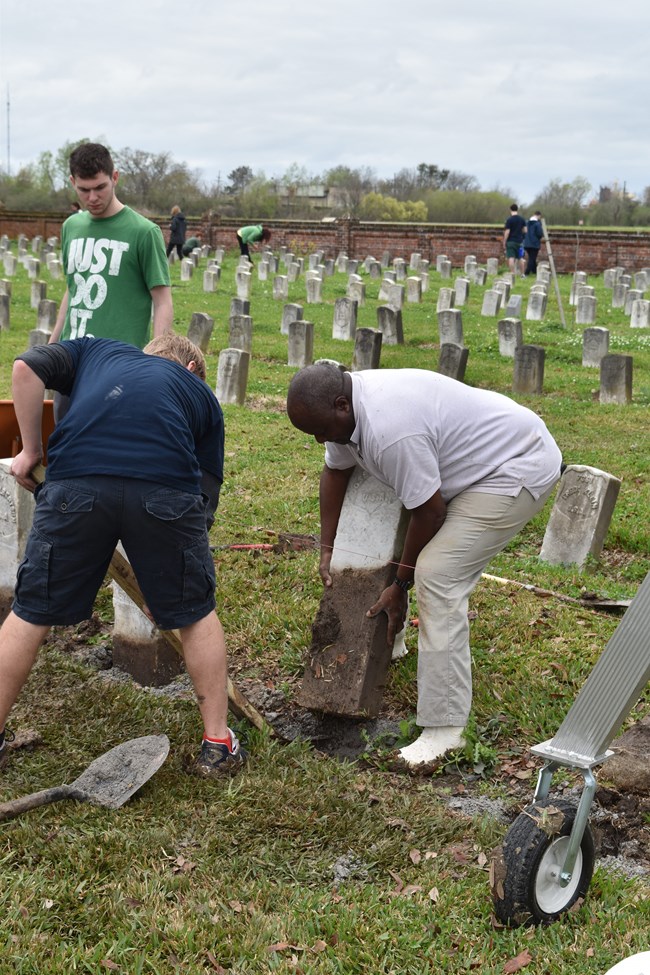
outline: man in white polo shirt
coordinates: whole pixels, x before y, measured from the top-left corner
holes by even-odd
[[[329,569],[341,509],[349,480],[356,464],[393,488],[410,514],[403,550],[393,583],[384,590],[367,614],[387,613],[389,644],[405,621],[409,590],[415,583],[419,620],[418,696],[417,724],[423,729],[419,739],[399,752],[407,765],[433,762],[461,744],[471,705],[471,660],[469,644],[468,599],[487,563],[542,509],[560,475],[561,454],[540,416],[500,394],[472,388],[431,371],[411,369],[344,372],[327,363],[304,368],[294,376],[288,390],[287,411],[292,424],[325,445],[325,462],[320,481],[321,547],[319,571],[325,587],[333,584]]]

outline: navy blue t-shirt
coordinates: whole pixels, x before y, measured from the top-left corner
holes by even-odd
[[[70,408],[49,438],[47,477],[53,480],[95,474],[114,475],[148,480],[195,494],[201,494],[201,468],[212,474],[222,483],[223,477],[224,431],[222,409],[208,385],[179,364],[157,356],[147,355],[135,347],[109,339],[83,338],[59,343],[58,353],[65,353],[73,360],[74,378],[69,386],[70,370],[62,371],[54,359],[55,346],[36,347],[19,357],[31,367],[30,356],[34,355],[35,372],[45,381],[47,387],[70,395]]]
[[[513,243],[520,243],[523,241],[526,224],[525,219],[518,214],[514,214],[507,218],[504,227],[510,231],[508,240]]]

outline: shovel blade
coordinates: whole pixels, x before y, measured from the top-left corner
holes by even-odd
[[[170,744],[167,735],[152,735],[129,740],[113,748],[96,759],[70,786],[77,798],[109,808],[119,808],[155,773],[165,760],[169,752]]]

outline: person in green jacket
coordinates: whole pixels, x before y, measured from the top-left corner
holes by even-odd
[[[185,257],[189,256],[192,252],[192,250],[198,247],[201,247],[201,236],[193,236],[186,239],[182,247],[182,252]]]
[[[237,239],[240,249],[241,255],[246,255],[253,264],[249,249],[250,245],[263,241],[265,242],[271,239],[271,231],[264,227],[261,225],[253,225],[242,227],[237,231]]]

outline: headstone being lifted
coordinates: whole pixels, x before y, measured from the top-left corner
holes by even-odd
[[[379,712],[392,654],[386,640],[387,617],[382,613],[370,619],[365,613],[395,576],[395,562],[401,554],[407,521],[406,514],[394,491],[357,467],[348,484],[339,520],[330,569],[333,580],[332,588],[325,589],[312,628],[312,638],[302,683],[297,698],[301,706],[325,713],[359,717],[373,717]]]

